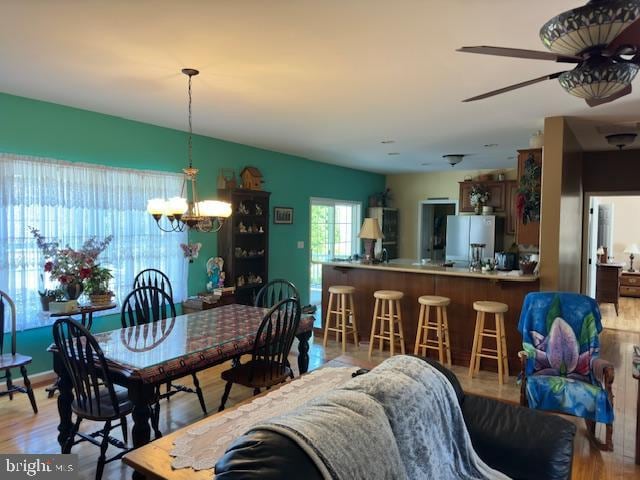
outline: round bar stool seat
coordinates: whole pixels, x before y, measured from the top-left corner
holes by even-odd
[[[420,306],[414,351],[414,355],[418,355],[422,349],[422,356],[426,357],[427,351],[429,349],[438,351],[439,362],[444,365],[445,355],[449,367],[451,367],[451,355],[448,324],[447,307],[451,302],[449,298],[440,296],[428,295],[418,297],[418,302]],[[430,313],[431,308],[435,308],[436,318],[431,317]],[[435,338],[430,338],[430,332],[435,332]]]
[[[404,292],[393,290],[379,290],[374,292],[375,303],[372,321],[369,350],[369,360],[371,358],[375,340],[379,339],[379,351],[383,351],[385,341],[389,343],[391,357],[395,354],[396,342],[399,342],[401,353],[405,355],[405,349],[400,300],[404,297]]]
[[[328,290],[330,292],[328,293],[339,294],[351,294],[355,293],[356,289],[352,286],[340,285],[336,285],[334,286],[330,286]]]
[[[488,301],[474,301],[473,306],[474,310],[481,312],[490,313],[504,313],[508,311],[508,305],[500,302]]]
[[[355,310],[353,295],[356,291],[355,287],[346,285],[333,285],[328,288],[329,294],[325,323],[323,342],[323,346],[327,347],[328,335],[331,330],[335,333],[337,343],[341,338],[342,347],[342,352],[346,352],[347,334],[351,332],[357,349],[359,346]]]
[[[499,385],[503,384],[505,375],[509,377],[508,359],[504,321],[504,315],[508,310],[508,305],[500,302],[490,301],[475,301],[473,307],[477,313],[474,337],[469,370],[469,375],[472,379],[474,375],[479,372],[481,358],[492,359],[498,361],[498,375]],[[485,328],[485,320],[486,314],[493,314],[495,319],[495,329]],[[496,348],[483,346],[484,338],[489,338],[495,341]]]
[[[402,291],[388,290],[379,290],[374,292],[374,298],[382,300],[398,300],[402,299],[404,295]]]
[[[418,301],[421,305],[438,307],[439,306],[448,306],[450,303],[450,299],[446,297],[429,295],[423,295],[418,298]]]

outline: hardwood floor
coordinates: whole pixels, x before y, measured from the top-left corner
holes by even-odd
[[[640,333],[640,298],[628,297],[620,297],[618,316],[616,314],[614,304],[601,304],[600,307],[602,318],[603,327]]]
[[[631,357],[633,344],[640,344],[640,334],[607,330],[602,335],[602,356],[615,364],[616,378],[614,385],[616,419],[614,427],[614,452],[602,452],[589,442],[583,420],[567,418],[575,422],[578,427],[575,449],[573,479],[640,479],[640,466],[634,464],[637,383],[631,376]],[[0,453],[60,453],[56,440],[58,419],[56,399],[47,399],[43,384],[35,390],[40,412],[37,416],[33,414],[26,395],[16,395],[12,402],[6,397],[0,399]],[[454,366],[454,370],[466,391],[515,402],[519,400],[519,389],[513,376],[504,386],[499,386],[495,373],[482,371],[475,379],[469,381],[466,367]],[[173,397],[170,402],[162,402],[160,422],[162,431],[169,432],[190,424],[203,417],[195,395],[181,394]],[[221,365],[202,372],[199,376],[209,411],[216,413],[224,385],[220,378],[220,372],[229,366]],[[84,443],[73,448],[72,452],[79,454],[81,478],[93,478],[98,452],[96,447]],[[320,343],[312,343],[310,351],[310,368],[313,369],[342,354],[340,346],[332,341],[325,350]],[[117,461],[106,466],[103,478],[107,480],[122,480],[130,478],[132,470]],[[232,405],[251,396],[251,390],[234,385],[227,405]],[[358,351],[350,344],[347,353],[356,358],[367,359],[367,346],[362,343]],[[99,425],[86,422],[82,431],[95,431]],[[388,357],[375,351],[373,361],[379,362]],[[294,366],[297,353],[293,351],[291,361]],[[603,429],[598,431],[599,438],[605,438]],[[113,435],[120,438],[120,432],[114,430]]]

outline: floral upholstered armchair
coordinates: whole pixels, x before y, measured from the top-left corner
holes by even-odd
[[[532,408],[563,413],[584,418],[589,432],[595,440],[595,422],[606,423],[606,442],[601,448],[613,451],[612,437],[614,416],[612,386],[614,378],[614,365],[599,357],[600,350],[599,335],[602,329],[600,312],[597,303],[591,298],[583,295],[570,293],[537,292],[528,294],[524,302],[518,328],[523,337],[523,350],[519,355],[522,361],[521,394],[521,403]]]

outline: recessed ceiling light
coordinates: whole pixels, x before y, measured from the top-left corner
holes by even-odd
[[[490,143],[482,145],[486,148],[494,148],[498,146],[498,144],[496,143]]]
[[[429,162],[425,162],[420,164],[423,166],[428,166],[432,164]]]
[[[400,153],[398,152],[390,152],[386,154],[390,156],[400,155]]]
[[[515,158],[515,156],[510,156],[506,158],[509,160],[514,160]]]
[[[395,143],[395,140],[385,140],[381,141],[381,144],[391,144]]]

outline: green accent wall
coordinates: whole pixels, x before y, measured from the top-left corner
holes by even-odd
[[[200,169],[198,188],[201,198],[215,196],[219,168],[233,168],[238,179],[240,170],[247,165],[259,168],[265,179],[264,189],[271,192],[271,206],[294,207],[294,225],[274,225],[271,217],[270,233],[269,278],[286,277],[299,288],[304,303],[308,302],[309,286],[309,205],[311,197],[333,198],[365,202],[369,194],[384,190],[386,178],[382,175],[326,164],[294,156],[203,136],[194,136],[193,150],[194,166]],[[0,93],[0,151],[120,167],[179,172],[186,164],[187,132],[180,131],[93,112]],[[45,351],[51,340],[51,329],[47,327],[20,332],[18,336],[18,346],[21,353],[33,356],[32,373],[51,369],[51,358]],[[205,262],[209,257],[217,255],[216,234],[190,234],[190,240],[203,243],[199,258],[190,266],[188,290],[191,295],[203,290],[206,281]],[[94,319],[94,331],[110,330],[119,326],[119,317],[112,315]],[[305,248],[297,249],[297,241],[304,241]]]

